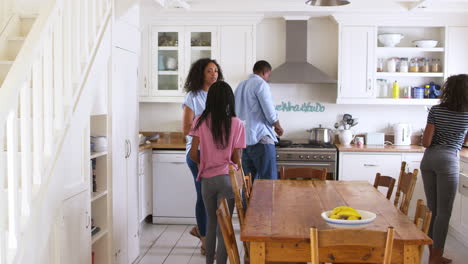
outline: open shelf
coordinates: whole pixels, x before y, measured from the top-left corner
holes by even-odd
[[[93,202],[107,195],[108,193],[108,191],[106,190],[97,190],[99,191],[95,192],[92,193],[91,202]]]
[[[104,152],[91,152],[91,154],[90,159],[94,159],[99,157],[107,155],[109,153],[106,151],[102,151]]]
[[[444,77],[444,73],[438,72],[431,72],[427,73],[417,72],[403,72],[405,73],[399,72],[377,72],[375,76],[378,77],[438,77],[442,78]]]
[[[445,48],[441,47],[429,48],[409,47],[379,47],[378,46],[377,51],[388,52],[430,52],[444,52],[445,50]]]
[[[338,104],[351,104],[374,105],[414,105],[429,106],[439,104],[440,100],[438,99],[413,99],[401,98],[397,99],[389,98],[339,98],[337,101]]]
[[[103,237],[108,234],[108,231],[106,230],[100,230],[99,232],[92,236],[92,244],[93,244],[98,241]]]

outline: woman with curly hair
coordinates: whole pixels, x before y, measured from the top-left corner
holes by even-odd
[[[430,250],[429,264],[445,264],[453,262],[450,259],[442,257],[454,200],[459,180],[459,155],[463,142],[467,140],[468,122],[468,75],[464,74],[449,77],[444,85],[439,105],[433,106],[429,112],[423,138],[423,144],[426,149],[420,166],[421,170],[428,207],[432,212],[432,219],[429,231],[429,235],[433,240],[433,244]]]
[[[187,93],[183,106],[183,131],[186,136],[187,141],[186,148],[186,161],[192,173],[194,180],[197,197],[195,212],[197,222],[197,226],[192,229],[190,233],[191,234],[199,238],[201,242],[201,254],[205,255],[205,242],[207,219],[205,208],[202,197],[201,190],[201,182],[196,180],[198,173],[198,167],[196,163],[190,159],[189,155],[192,143],[192,137],[188,135],[195,117],[202,114],[205,109],[205,107],[208,91],[211,85],[217,81],[223,81],[223,75],[219,64],[214,60],[207,58],[202,58],[193,63],[188,74],[184,87]]]

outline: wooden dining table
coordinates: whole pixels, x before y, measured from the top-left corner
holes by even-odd
[[[252,194],[246,214],[244,226],[241,231],[241,240],[250,242],[250,264],[262,264],[266,262],[310,262],[310,228],[314,226],[321,230],[340,228],[329,224],[321,217],[321,213],[332,209],[338,206],[350,206],[354,208],[373,212],[377,215],[376,219],[370,224],[355,226],[361,228],[384,231],[390,226],[394,227],[394,243],[392,255],[392,263],[398,263],[411,264],[420,263],[419,246],[432,243],[431,239],[417,228],[409,218],[398,210],[386,197],[366,181],[323,181],[301,180],[256,180],[253,185]],[[320,262],[339,263],[377,263],[379,255],[383,255],[383,250],[378,248],[363,250],[359,248],[350,247],[331,248],[320,248],[319,255]]]

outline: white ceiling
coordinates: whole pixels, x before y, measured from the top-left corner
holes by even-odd
[[[374,12],[426,12],[430,13],[435,12],[468,12],[468,0],[351,0],[351,5],[336,7],[314,7],[306,5],[304,0],[141,0],[145,4],[161,7],[161,5],[165,5],[164,12],[227,12],[263,13],[267,16],[273,16],[293,14],[306,14],[312,16],[328,15],[334,13],[361,12],[371,13]],[[173,8],[181,5],[181,2],[185,8]]]

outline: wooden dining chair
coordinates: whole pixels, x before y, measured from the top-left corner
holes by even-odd
[[[429,208],[425,205],[422,199],[418,199],[416,207],[414,219],[414,223],[421,231],[427,235],[429,230],[430,225],[431,223],[432,213]],[[419,247],[420,252],[419,256],[421,261],[421,259],[424,249],[424,245],[420,245],[420,249]]]
[[[378,187],[382,186],[383,187],[387,187],[387,193],[386,197],[389,201],[391,198],[396,181],[393,177],[388,176],[384,176],[379,173],[377,173],[375,178],[374,185],[375,188],[378,189]]]
[[[242,196],[243,189],[244,179],[243,173],[241,168],[235,169],[233,165],[229,165],[229,172],[232,188],[232,190],[234,194],[235,204],[241,230],[244,228],[245,218],[245,213],[243,201]],[[249,255],[249,247],[248,242],[244,242],[244,250],[247,256]]]
[[[312,227],[310,230],[311,264],[319,264],[319,254],[320,248],[347,246],[353,246],[355,252],[359,249],[365,249],[362,253],[362,263],[375,263],[376,260],[383,264],[390,264],[392,253],[394,237],[394,231],[393,227],[388,227],[387,232],[363,229],[331,229],[318,231],[316,227]],[[338,259],[339,256],[329,255],[330,259],[324,260],[322,257],[322,262],[345,262],[349,259]],[[384,249],[384,254],[383,256],[379,254],[372,256],[372,253],[376,247]],[[374,257],[371,261],[365,261],[370,257]],[[342,258],[349,257],[343,255]]]
[[[226,198],[221,198],[219,204],[219,206],[216,212],[217,216],[218,224],[221,230],[229,261],[229,263],[234,264],[240,264],[240,258],[236,240],[235,235],[234,229],[232,223],[231,216],[229,212],[229,209]]]
[[[402,164],[395,197],[394,204],[400,211],[406,215],[408,215],[409,204],[410,204],[416,183],[418,171],[416,168],[413,172],[405,172],[406,162],[402,162]],[[401,197],[401,202],[400,200]]]
[[[327,169],[326,168],[322,169],[304,168],[286,168],[285,166],[281,166],[279,170],[280,171],[279,175],[281,180],[282,179],[301,179],[320,180],[325,181],[326,179],[327,173]]]
[[[245,194],[247,202],[247,206],[249,204],[251,195],[252,193],[252,186],[253,182],[252,181],[252,176],[250,172],[249,174],[245,175],[244,174],[245,190]]]

